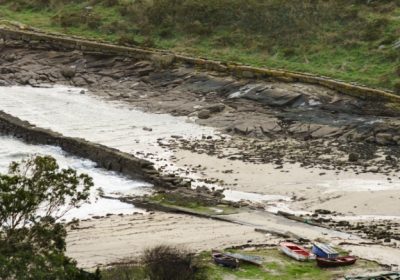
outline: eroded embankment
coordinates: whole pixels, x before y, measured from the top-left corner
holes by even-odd
[[[94,143],[81,139],[71,137],[67,137],[53,131],[36,127],[27,122],[0,111],[0,134],[9,135],[23,140],[29,143],[37,144],[54,145],[61,147],[65,151],[74,155],[92,160],[105,169],[115,171],[135,179],[140,179],[151,183],[158,187],[168,189],[172,189],[188,185],[183,180],[177,177],[169,177],[161,175],[154,167],[152,163],[134,156],[103,145]]]
[[[41,49],[46,48],[65,51],[76,50],[92,53],[96,53],[104,55],[123,56],[131,57],[137,59],[153,59],[156,55],[158,62],[162,64],[166,62],[170,64],[175,62],[193,65],[208,70],[216,71],[232,75],[239,78],[262,79],[273,79],[285,82],[299,82],[309,84],[319,85],[336,91],[367,100],[389,101],[399,103],[400,97],[394,94],[393,92],[356,85],[310,74],[263,68],[259,68],[217,61],[196,58],[175,54],[160,50],[136,48],[120,46],[77,38],[68,37],[60,34],[51,34],[42,32],[38,30],[28,30],[23,25],[24,30],[8,26],[0,26],[0,38],[6,41],[11,40],[21,41],[31,48],[37,48]],[[159,56],[165,56],[161,60]]]

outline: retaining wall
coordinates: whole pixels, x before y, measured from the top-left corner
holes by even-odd
[[[400,103],[400,96],[396,95],[392,92],[343,82],[324,77],[303,73],[272,69],[252,67],[217,61],[189,57],[160,50],[136,48],[120,46],[107,43],[88,40],[74,37],[70,37],[60,34],[46,33],[35,30],[25,30],[20,28],[5,26],[0,26],[0,36],[4,41],[11,40],[23,41],[29,47],[34,45],[44,47],[60,50],[80,50],[84,52],[95,52],[107,55],[129,56],[138,59],[147,59],[151,60],[154,55],[168,55],[173,57],[174,62],[190,64],[208,70],[223,72],[240,78],[261,79],[274,79],[286,82],[299,82],[318,85],[349,95],[364,99],[382,101],[387,101]]]
[[[181,178],[165,176],[159,173],[149,161],[137,158],[132,155],[103,145],[90,142],[80,138],[67,137],[47,129],[39,128],[27,122],[0,111],[0,134],[12,136],[22,140],[28,143],[36,144],[53,145],[61,147],[65,151],[76,156],[89,159],[95,162],[100,166],[108,170],[119,172],[133,179],[141,179],[152,184],[156,187],[172,189],[182,186],[187,186]]]

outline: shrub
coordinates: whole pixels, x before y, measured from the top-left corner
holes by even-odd
[[[59,24],[60,26],[65,28],[70,27],[75,27],[79,26],[82,22],[81,14],[73,11],[61,11],[59,14],[52,18],[54,22]]]
[[[138,45],[138,43],[135,39],[135,36],[131,34],[127,33],[129,34],[124,34],[119,37],[117,42],[118,44],[127,46]]]
[[[8,174],[0,174],[0,279],[75,279],[79,280],[94,279],[99,279],[99,275],[91,274],[78,269],[75,261],[65,256],[66,244],[65,240],[66,232],[64,225],[56,222],[61,218],[71,209],[79,206],[89,199],[90,189],[93,185],[91,178],[84,174],[78,175],[74,169],[60,169],[54,158],[37,156],[23,161],[10,163]]]
[[[91,13],[87,15],[86,15],[84,19],[87,26],[91,29],[95,29],[99,28],[102,24],[102,17],[100,15],[92,13]]]
[[[395,82],[394,86],[394,90],[396,94],[400,95],[400,80],[399,80]]]
[[[395,70],[396,75],[399,77],[400,77],[400,66],[397,66]]]
[[[194,255],[184,250],[174,247],[163,245],[161,245],[145,251],[142,260],[145,267],[145,274],[152,280],[184,280],[199,279],[201,278],[200,274],[201,270],[199,266],[195,262]]]

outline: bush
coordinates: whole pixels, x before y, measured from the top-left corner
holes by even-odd
[[[75,27],[79,26],[82,22],[82,18],[80,14],[80,13],[75,12],[71,11],[61,11],[59,14],[52,18],[55,23],[58,23],[61,27],[65,28],[70,27]]]
[[[163,245],[161,245],[145,251],[142,260],[145,267],[145,274],[152,280],[182,280],[201,279],[201,269],[195,262],[194,255],[184,250],[174,247]]]
[[[399,77],[400,77],[400,66],[397,66],[395,70],[395,74]]]
[[[119,45],[130,46],[137,46],[139,43],[135,40],[135,36],[131,34],[123,34],[118,38],[117,42]]]
[[[66,231],[64,225],[57,223],[70,209],[78,207],[89,199],[90,189],[93,185],[92,180],[89,176],[83,174],[79,175],[72,169],[60,169],[54,158],[37,156],[20,162],[11,162],[8,174],[0,174],[0,279],[74,279],[78,280],[99,279],[99,275],[87,273],[78,268],[75,261],[65,256],[66,246]]]
[[[395,82],[394,86],[394,90],[396,94],[400,95],[400,80],[399,80]]]

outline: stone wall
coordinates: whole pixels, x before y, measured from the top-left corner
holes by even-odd
[[[318,85],[349,95],[364,99],[400,103],[400,96],[396,95],[392,92],[348,83],[305,73],[292,72],[288,71],[264,68],[259,68],[235,64],[184,56],[160,50],[136,48],[113,45],[108,43],[95,41],[74,37],[69,37],[61,34],[45,33],[38,30],[26,30],[24,26],[16,27],[5,26],[0,26],[0,38],[5,41],[12,40],[23,41],[27,47],[31,47],[38,46],[42,48],[48,48],[60,50],[80,50],[84,52],[94,52],[109,55],[127,56],[139,59],[146,59],[150,60],[156,56],[173,56],[173,62],[189,64],[208,70],[223,72],[239,78],[256,79],[273,79],[285,82],[299,82]]]
[[[110,148],[103,145],[90,142],[83,139],[67,137],[47,129],[39,128],[1,111],[0,112],[0,134],[12,136],[24,141],[25,142],[34,144],[53,145],[61,147],[65,151],[76,156],[89,159],[97,163],[99,167],[114,171],[119,172],[133,179],[141,179],[152,184],[156,187],[164,189],[174,189],[183,186],[187,186],[180,177],[165,176],[159,173],[149,161],[137,158],[130,154],[124,153],[116,149]]]

